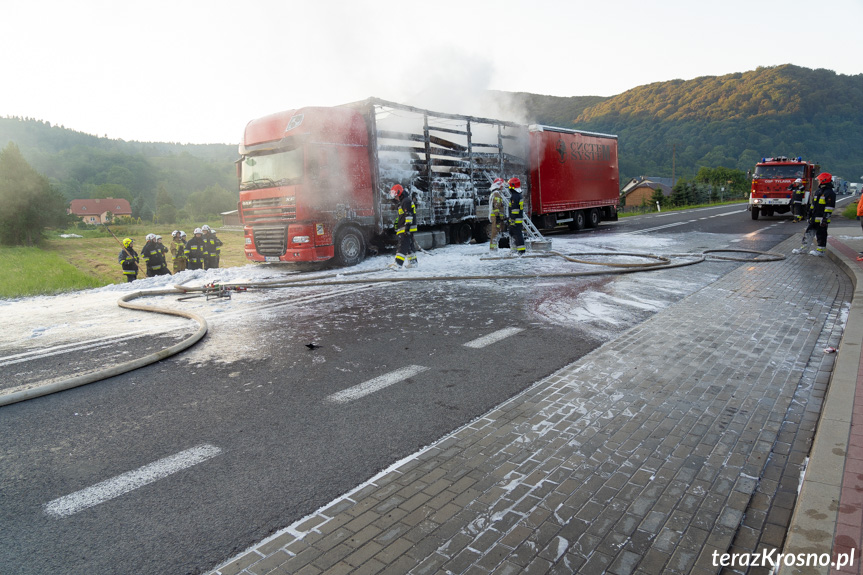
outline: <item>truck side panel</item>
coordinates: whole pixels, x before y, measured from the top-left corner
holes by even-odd
[[[616,137],[543,127],[539,129],[532,128],[530,134],[531,156],[531,195],[533,215],[540,215],[594,207],[617,205],[619,201],[619,186],[617,141]]]

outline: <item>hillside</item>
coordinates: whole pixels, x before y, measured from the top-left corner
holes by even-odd
[[[776,155],[801,156],[821,163],[823,169],[853,181],[863,180],[863,75],[848,76],[821,69],[815,70],[789,65],[721,76],[706,76],[687,81],[678,80],[641,86],[610,98],[600,98],[586,107],[584,100],[536,96],[525,98],[519,93],[511,96],[522,101],[534,121],[619,135],[621,180],[638,175],[670,176],[674,160],[677,176],[693,176],[701,166],[749,170],[760,157]]]

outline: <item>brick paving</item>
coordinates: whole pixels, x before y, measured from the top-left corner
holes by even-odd
[[[591,573],[631,574],[744,572],[714,565],[714,554],[782,547],[793,513],[800,475],[817,424],[835,355],[822,351],[842,339],[845,309],[854,292],[851,281],[830,259],[791,255],[796,236],[773,249],[789,259],[773,262],[746,263],[417,454],[373,478],[368,483],[219,567],[214,574],[410,573]]]

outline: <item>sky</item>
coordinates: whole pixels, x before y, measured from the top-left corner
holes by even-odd
[[[0,23],[0,49],[5,77],[0,88],[0,116],[33,118],[94,135],[126,140],[190,143],[238,143],[248,120],[272,113],[307,106],[330,106],[376,97],[444,112],[501,117],[475,109],[478,94],[485,89],[562,96],[611,96],[653,82],[730,74],[785,64],[827,69],[851,76],[863,73],[861,35],[853,29],[863,21],[863,0],[784,0],[724,0],[716,3],[687,0],[528,0],[434,0],[426,3],[407,0],[122,0],[31,0],[6,3]]]

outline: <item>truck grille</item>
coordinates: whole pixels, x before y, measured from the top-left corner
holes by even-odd
[[[241,203],[244,222],[248,224],[271,222],[279,222],[288,220],[292,221],[296,219],[296,206],[294,198],[275,197],[277,198],[265,198],[242,201]]]
[[[257,227],[253,228],[253,234],[256,250],[260,254],[264,256],[280,256],[285,255],[287,243],[287,226],[280,226],[278,227]]]

